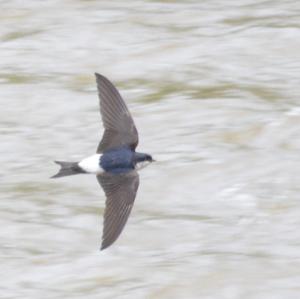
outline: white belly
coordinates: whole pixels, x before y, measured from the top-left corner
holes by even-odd
[[[92,173],[97,174],[103,173],[105,171],[100,167],[99,163],[101,154],[95,154],[93,155],[88,157],[79,162],[78,166],[88,173]]]

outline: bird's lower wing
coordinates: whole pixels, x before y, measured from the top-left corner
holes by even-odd
[[[135,171],[131,171],[130,173],[122,174],[121,175],[107,174],[107,173],[97,176],[97,179],[104,191],[106,195],[106,205],[104,215],[104,220],[102,240],[101,251],[109,246],[118,238],[122,231],[126,223],[131,211],[136,195],[139,184],[139,174]]]

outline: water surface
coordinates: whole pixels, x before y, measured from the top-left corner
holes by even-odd
[[[300,40],[299,1],[161,1],[34,1],[1,1],[0,20],[0,157],[1,173],[0,224],[1,298],[94,298],[186,298],[218,299],[298,299],[300,291],[300,179],[300,109],[299,104]],[[57,171],[54,159],[77,160],[94,153],[103,131],[99,115],[94,75],[95,71],[107,76],[117,85],[129,105],[140,133],[139,150],[151,153],[158,162],[141,171],[141,182],[135,206],[126,228],[116,244],[106,251],[99,252],[105,195],[92,176],[79,176],[57,180],[48,179]]]

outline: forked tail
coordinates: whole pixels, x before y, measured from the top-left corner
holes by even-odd
[[[53,161],[57,164],[61,166],[60,170],[58,171],[59,172],[50,178],[58,178],[60,177],[73,175],[77,174],[84,173],[84,172],[79,166],[77,162],[71,162],[57,161]]]

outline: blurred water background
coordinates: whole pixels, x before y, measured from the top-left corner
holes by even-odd
[[[300,295],[300,156],[300,4],[298,0],[272,1],[245,0],[241,1],[90,1],[69,0],[56,1],[0,1],[0,163],[1,167],[0,226],[0,298],[10,299],[85,298],[107,298],[298,299]],[[94,75],[96,71],[110,78],[118,87],[130,107],[140,134],[139,150],[151,153],[158,162],[141,171],[141,182],[133,212],[121,237],[110,249],[100,252],[104,195],[93,176],[78,176],[55,180],[48,179],[58,170],[53,160],[77,160],[94,153],[103,130],[100,120]]]

